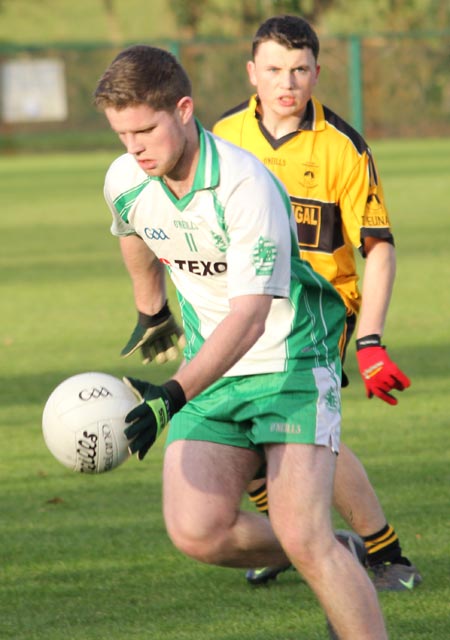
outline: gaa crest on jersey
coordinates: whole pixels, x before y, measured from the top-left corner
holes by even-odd
[[[215,246],[219,251],[223,253],[226,252],[227,248],[227,244],[223,237],[216,233],[212,231],[211,230],[212,239]]]
[[[255,269],[256,275],[271,275],[273,272],[277,251],[274,242],[269,239],[260,236],[257,242],[254,246],[252,254],[252,259]]]
[[[373,212],[378,212],[383,206],[381,201],[377,193],[373,190],[372,189],[368,196],[367,201],[367,209]]]
[[[371,190],[367,199],[366,207],[364,215],[363,226],[368,227],[389,227],[389,222],[386,211],[381,200],[375,190]]]

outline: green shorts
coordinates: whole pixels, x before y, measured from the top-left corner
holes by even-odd
[[[306,370],[255,375],[244,377],[228,377],[222,378],[190,402],[172,419],[167,436],[166,446],[177,440],[200,440],[255,450],[261,453],[265,443],[298,443],[331,446],[332,450],[337,452],[339,448],[341,413],[340,393],[341,363],[338,357],[334,364],[328,367],[318,367]]]

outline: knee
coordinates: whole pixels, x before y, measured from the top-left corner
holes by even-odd
[[[333,538],[331,528],[329,532],[321,531],[307,524],[303,526],[297,526],[289,528],[284,528],[280,531],[275,532],[284,551],[298,569],[307,576],[310,571],[317,571],[323,557],[330,544],[333,544]]]
[[[176,521],[166,521],[166,526],[169,537],[176,548],[184,554],[196,560],[209,564],[222,565],[226,563],[228,543],[230,535],[230,528],[226,526],[218,520],[205,522],[194,522],[178,518]]]

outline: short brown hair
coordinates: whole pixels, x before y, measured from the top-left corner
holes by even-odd
[[[145,45],[136,45],[128,48],[119,53],[106,70],[98,82],[94,95],[94,104],[101,109],[112,107],[119,110],[131,106],[146,104],[157,111],[173,111],[181,98],[192,94],[191,82],[182,66],[170,52],[162,49]]]
[[[310,48],[316,61],[318,57],[320,48],[318,36],[314,30],[308,22],[302,18],[290,15],[283,15],[270,18],[260,25],[253,40],[252,47],[252,55],[254,57],[260,44],[267,41],[274,41],[289,49],[297,49]]]

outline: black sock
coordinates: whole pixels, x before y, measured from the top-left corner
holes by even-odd
[[[402,556],[401,548],[398,537],[393,527],[387,523],[381,530],[369,536],[363,538],[367,553],[367,562],[369,566],[382,563],[387,563],[410,564],[408,560]]]

